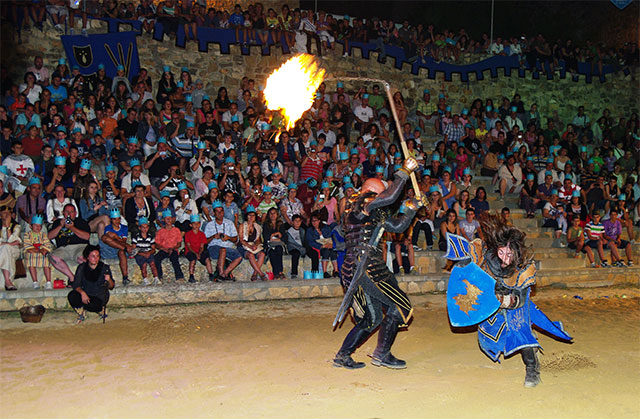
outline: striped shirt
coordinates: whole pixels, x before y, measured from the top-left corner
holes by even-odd
[[[319,158],[315,160],[308,156],[306,163],[301,168],[300,178],[304,181],[311,177],[318,181],[322,173],[323,162]]]
[[[132,239],[132,242],[140,252],[147,252],[152,250],[152,246],[156,241],[151,233],[147,233],[147,237],[144,239],[139,231]]]
[[[592,222],[587,223],[587,224],[585,228],[585,232],[589,238],[588,234],[591,234],[592,240],[596,240],[601,237],[604,232],[604,225],[601,223],[595,224]]]

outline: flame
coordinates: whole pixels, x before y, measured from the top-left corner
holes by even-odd
[[[313,103],[315,92],[325,77],[325,70],[319,67],[313,55],[307,54],[300,54],[291,58],[269,76],[264,91],[265,102],[269,110],[280,110],[283,114],[287,130],[293,127],[296,121],[310,108]]]

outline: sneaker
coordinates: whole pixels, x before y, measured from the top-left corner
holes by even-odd
[[[72,28],[69,29],[69,34],[72,35],[74,35],[74,29]]]
[[[212,282],[216,282],[216,275],[217,274],[211,273],[209,275],[209,281]]]
[[[598,268],[601,267],[594,262],[590,264],[591,268]]]
[[[414,244],[413,247],[413,249],[419,251],[423,249],[417,245]]]
[[[147,286],[152,284],[150,283],[152,283],[148,278],[144,277],[142,283],[143,281],[143,285]]]
[[[602,266],[603,268],[607,268],[612,267],[606,262],[608,261],[602,261],[601,267]]]
[[[52,290],[53,288],[52,283],[51,281],[47,281],[45,287],[46,290]]]
[[[85,28],[84,27],[81,31],[81,35],[87,37],[88,35],[87,29]]]
[[[39,289],[40,287],[40,286],[38,281],[34,281],[33,284],[33,289]]]
[[[628,267],[632,267],[633,265],[633,261],[630,260],[628,261],[626,266]]]
[[[290,277],[290,279],[294,280],[297,279],[297,274],[291,274]]]
[[[54,29],[60,33],[64,33],[64,30],[60,24],[58,24],[54,26]]]
[[[160,279],[156,277],[156,278],[153,279],[152,285],[161,285],[162,283]]]
[[[196,281],[195,277],[193,276],[195,275],[189,275],[189,277],[188,282],[191,283],[195,283]]]
[[[327,272],[324,273],[324,278],[326,279],[331,278],[331,275]]]
[[[130,283],[131,285],[131,280],[127,278],[124,278],[122,282],[123,286],[125,286],[125,287],[129,285]]]
[[[344,53],[343,56],[344,58],[345,56],[345,58],[349,56],[349,54],[348,53]]]

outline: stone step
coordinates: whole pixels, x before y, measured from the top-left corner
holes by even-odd
[[[640,285],[640,267],[623,268],[588,268],[573,270],[550,270],[540,271],[537,276],[536,283],[538,287],[579,288],[608,287],[612,286],[629,285],[637,286]]]
[[[542,271],[553,270],[569,270],[578,269],[586,267],[586,260],[582,258],[576,258],[558,255],[558,257],[552,258],[544,258],[540,259],[536,262],[538,270]],[[537,254],[535,259],[538,259]]]
[[[521,218],[515,217],[515,214],[512,214],[513,222],[514,226],[528,233],[534,230],[542,230],[539,228],[540,224],[540,220],[537,218]],[[522,215],[521,213],[517,215]]]

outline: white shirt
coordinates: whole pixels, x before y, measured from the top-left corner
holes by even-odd
[[[234,116],[238,117],[238,121],[242,126],[243,122],[243,114],[238,111],[233,115],[231,113],[231,111],[227,111],[223,113],[222,117],[222,121],[230,124],[231,122],[232,116]]]
[[[283,173],[283,165],[277,160],[271,162],[270,159],[265,159],[261,164],[261,169],[262,175],[266,177],[267,176],[271,175],[272,171],[272,167],[273,168],[277,167],[280,171],[280,173]]]
[[[218,233],[232,237],[237,237],[237,231],[232,221],[225,218],[220,225],[215,219],[206,224],[204,231],[206,237],[209,238]],[[235,244],[230,241],[224,241],[221,239],[212,239],[209,244],[208,247],[216,246],[228,248],[234,248]]]
[[[196,203],[194,199],[190,199],[184,208],[181,200],[177,199],[174,202],[174,207],[176,214],[176,221],[179,222],[189,221],[191,215],[198,214],[198,209]],[[190,210],[190,213],[186,212]]]
[[[32,159],[25,155],[9,155],[3,160],[2,164],[5,165],[13,176],[20,176],[25,177],[29,171],[34,172],[34,164]]]
[[[199,164],[196,170],[191,169],[191,179],[198,179],[202,177],[203,168],[209,166],[215,170],[215,164],[213,160],[205,156],[203,161]],[[192,168],[192,167],[198,159],[197,155],[190,159],[189,167]]]
[[[328,131],[320,130],[317,131],[317,136],[321,135],[319,134],[324,134],[326,138],[325,147],[327,147],[331,148],[335,145],[336,141],[336,135],[330,128]]]
[[[374,114],[372,108],[368,106],[365,107],[359,106],[354,110],[354,114],[359,120],[365,122],[363,123],[368,123],[372,118],[373,120]]]
[[[35,84],[27,96],[28,102],[32,104],[35,104],[39,99],[40,101],[40,96],[42,92],[42,87],[39,85]],[[19,92],[22,93],[26,90],[27,87],[26,83],[22,83],[19,88]]]
[[[131,173],[129,173],[123,177],[121,184],[121,188],[123,188],[128,192],[132,192],[132,188],[131,185],[132,181],[132,177]],[[138,179],[141,183],[145,187],[150,185],[150,181],[148,176],[146,174],[142,173],[141,172],[139,179]]]
[[[502,53],[504,49],[503,45],[501,43],[499,44],[495,42],[493,42],[490,47],[489,49],[489,53],[497,55],[498,54]]]

